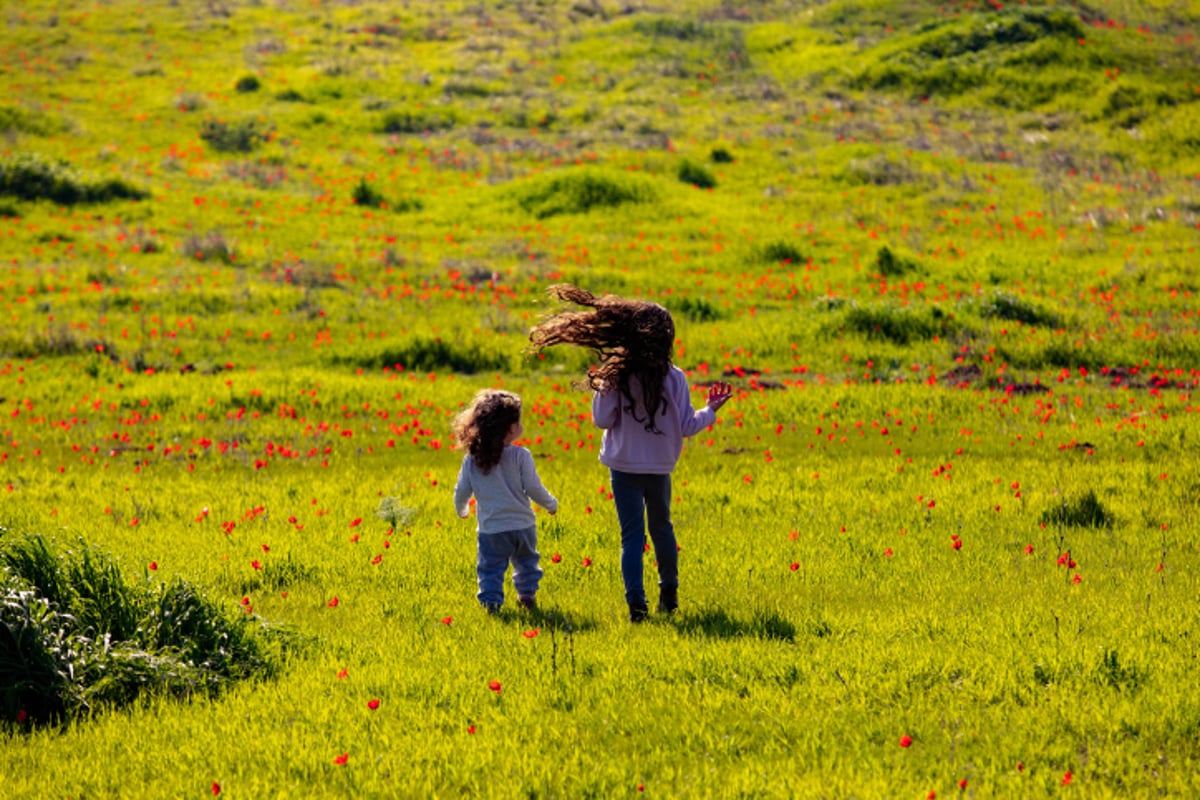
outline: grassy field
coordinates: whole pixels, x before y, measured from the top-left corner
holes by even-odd
[[[1196,695],[1200,404],[1197,246],[1200,242],[1200,8],[1189,2],[674,1],[642,2],[38,2],[0,11],[0,551],[5,597],[0,618],[0,774],[6,797],[1050,797],[1194,797],[1200,789],[1200,700]],[[588,365],[582,352],[527,353],[528,328],[556,307],[545,291],[556,282],[656,300],[675,314],[676,359],[696,389],[726,379],[737,389],[713,428],[689,440],[673,482],[682,571],[680,612],[629,625],[621,586],[617,524],[587,394],[572,387]],[[486,616],[474,600],[474,523],[456,518],[450,497],[461,457],[450,436],[450,419],[483,386],[504,386],[525,398],[525,440],[562,512],[538,517],[544,576],[539,612]]]

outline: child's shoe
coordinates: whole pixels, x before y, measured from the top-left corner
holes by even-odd
[[[657,609],[660,613],[673,614],[678,607],[678,588],[674,586],[670,587],[665,586],[660,588],[660,596]]]
[[[629,604],[629,618],[631,623],[641,623],[647,618],[648,612],[648,607],[644,603],[640,604]]]
[[[534,596],[520,596],[518,599],[518,605],[523,609],[530,611],[535,611],[537,608],[537,604]]]

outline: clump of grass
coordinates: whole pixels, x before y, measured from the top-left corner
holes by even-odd
[[[911,273],[919,271],[919,266],[915,259],[896,254],[892,249],[885,245],[878,250],[877,257],[877,264],[881,275],[891,278],[898,277]]]
[[[183,243],[181,249],[186,257],[198,260],[217,261],[230,265],[235,259],[234,244],[221,232],[217,230],[211,230],[202,236],[198,235],[189,236]]]
[[[1006,292],[998,292],[980,308],[980,315],[985,318],[994,318],[1020,322],[1024,324],[1056,328],[1063,324],[1059,315]]]
[[[886,340],[902,346],[914,341],[927,340],[940,335],[946,335],[954,329],[952,322],[937,306],[925,313],[888,305],[884,306],[857,306],[849,309],[844,318],[845,329],[864,335],[871,340]]]
[[[1070,498],[1065,498],[1058,504],[1044,511],[1040,519],[1040,523],[1070,527],[1093,528],[1109,528],[1114,524],[1115,518],[1104,506],[1093,490],[1089,489],[1083,494]]]
[[[23,200],[48,200],[61,205],[99,203],[122,199],[140,200],[149,196],[147,192],[123,180],[115,178],[93,179],[78,172],[67,162],[43,157],[37,154],[23,152],[0,161],[0,195],[7,195]]]
[[[377,352],[334,356],[332,360],[334,364],[351,364],[366,368],[401,368],[425,372],[439,372],[446,371],[469,374],[486,371],[503,370],[510,368],[510,358],[502,353],[486,349],[478,344],[468,344],[446,341],[439,338],[427,338],[417,337],[399,346],[389,347]]]
[[[62,130],[62,124],[49,116],[14,106],[2,105],[0,109],[0,133],[6,134],[21,133],[42,136],[52,135]]]
[[[219,691],[233,681],[272,673],[277,662],[248,619],[230,618],[183,580],[135,584],[125,581],[115,560],[84,545],[58,553],[42,537],[33,535],[4,539],[0,546],[0,712],[8,719],[21,718],[37,723],[55,722],[108,707],[125,705],[148,693],[164,693],[178,697]]]
[[[410,111],[390,111],[383,116],[379,129],[382,134],[418,134],[448,130],[454,126],[455,122],[454,118],[448,115],[425,113]]]
[[[372,207],[380,207],[386,205],[388,199],[364,179],[360,179],[353,191],[352,198],[357,205]]]
[[[785,241],[774,241],[761,246],[755,249],[753,254],[754,260],[765,263],[779,263],[802,264],[806,262],[806,256],[795,244]]]
[[[270,127],[255,119],[245,119],[233,122],[210,117],[204,120],[198,135],[216,151],[245,153],[253,151],[261,144],[269,140],[271,133]]]
[[[704,298],[697,298],[686,297],[679,299],[674,299],[667,302],[667,306],[674,315],[683,317],[691,322],[702,323],[712,322],[724,318],[726,315],[712,303]]]
[[[728,149],[722,146],[718,146],[713,148],[710,153],[710,160],[714,163],[724,164],[733,163],[735,159]]]
[[[654,199],[654,194],[647,184],[628,177],[611,175],[601,171],[587,171],[570,172],[537,182],[522,192],[517,203],[526,211],[542,219],[564,214],[584,214],[594,209],[613,208],[626,204],[648,202]]]
[[[247,75],[238,79],[235,85],[235,90],[240,93],[248,93],[258,91],[261,87],[261,83],[257,76],[251,75]]]
[[[717,181],[710,171],[701,165],[686,159],[679,166],[677,174],[679,180],[702,189],[710,189],[717,187]]]

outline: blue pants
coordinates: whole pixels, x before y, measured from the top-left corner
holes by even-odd
[[[646,541],[645,525],[648,529],[658,567],[660,589],[678,587],[678,549],[670,514],[671,490],[671,476],[667,474],[637,474],[611,470],[611,486],[621,531],[621,567],[627,602],[630,606],[646,607],[646,598],[643,579],[643,553]]]
[[[518,597],[532,597],[536,594],[543,572],[539,565],[540,556],[537,550],[536,527],[499,533],[478,533],[477,576],[479,590],[476,596],[482,605],[499,607],[504,601],[504,575],[509,563],[513,566],[512,581]]]

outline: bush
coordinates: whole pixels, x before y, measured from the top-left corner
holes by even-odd
[[[935,307],[927,315],[890,306],[852,307],[845,315],[844,324],[847,329],[861,334],[872,340],[886,340],[902,346],[914,341],[925,340],[952,332],[954,326],[941,310]]]
[[[980,309],[980,315],[985,318],[995,318],[1020,322],[1024,324],[1054,328],[1061,327],[1062,321],[1059,315],[1007,293],[998,293]]]
[[[680,165],[677,173],[679,180],[702,189],[710,189],[716,187],[717,182],[714,176],[704,167],[688,160],[684,160]]]
[[[706,299],[702,298],[685,298],[668,302],[667,306],[673,314],[682,316],[692,322],[701,323],[713,322],[726,316],[718,308]]]
[[[56,554],[40,535],[4,539],[0,547],[0,715],[13,720],[21,711],[34,723],[52,722],[88,713],[103,706],[126,704],[149,692],[165,692],[182,698],[193,693],[218,691],[232,681],[273,672],[274,662],[246,619],[229,618],[185,582],[130,584],[123,579],[116,562],[81,543],[77,549]]]
[[[613,208],[629,203],[647,202],[655,198],[648,184],[623,176],[618,177],[597,171],[580,171],[565,173],[539,182],[523,192],[518,201],[520,206],[541,220],[561,214],[577,214],[586,213],[595,208]]]
[[[201,139],[205,141],[215,150],[222,152],[233,152],[246,153],[252,151],[270,138],[271,132],[269,127],[254,119],[241,120],[233,123],[211,117],[204,120],[199,135]]]
[[[80,174],[67,162],[45,158],[37,154],[20,153],[13,157],[0,161],[0,194],[24,200],[49,200],[60,205],[71,205],[85,203],[100,203],[120,199],[144,200],[148,193],[122,180],[114,178],[94,180]]]
[[[1085,494],[1071,499],[1064,498],[1061,503],[1044,511],[1039,522],[1048,525],[1052,524],[1071,527],[1100,528],[1111,527],[1115,521],[1114,517],[1102,504],[1093,490],[1088,490]]]
[[[734,162],[734,157],[726,148],[718,146],[712,149],[710,156],[711,162],[725,164]]]
[[[275,100],[282,102],[307,102],[305,97],[295,89],[289,88],[275,94]]]
[[[767,263],[779,263],[804,264],[807,259],[803,252],[793,243],[784,241],[776,241],[757,248],[754,252],[755,260]]]
[[[59,132],[62,128],[61,124],[48,116],[13,106],[0,106],[0,133],[23,133],[41,136],[51,135]]]
[[[392,111],[384,115],[380,125],[380,132],[387,134],[418,134],[448,130],[454,126],[455,122],[453,118],[448,116],[408,111]]]
[[[386,197],[376,190],[364,179],[360,179],[353,192],[352,197],[356,205],[372,207],[380,207],[386,205],[387,201]]]
[[[247,75],[238,79],[235,85],[235,90],[240,93],[248,93],[258,91],[261,87],[261,83],[257,77],[253,75]]]
[[[707,38],[711,35],[710,27],[701,22],[691,19],[679,19],[668,17],[656,17],[649,19],[635,21],[633,28],[637,33],[655,38],[668,38],[683,41],[695,41]]]
[[[919,266],[914,259],[896,255],[888,246],[882,246],[877,253],[877,263],[881,275],[888,277],[898,277],[919,270]]]
[[[463,344],[455,342],[447,342],[439,338],[426,338],[418,337],[402,345],[388,348],[373,354],[358,354],[333,357],[333,364],[350,364],[366,368],[401,368],[423,372],[447,371],[468,374],[509,369],[510,358],[502,353],[486,350],[478,344]]]

